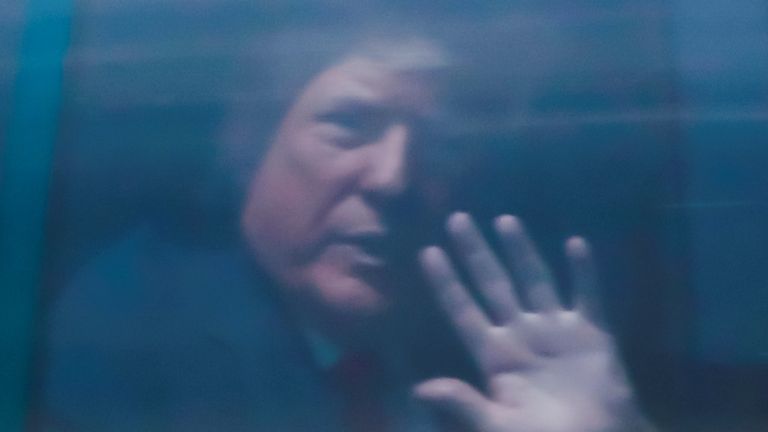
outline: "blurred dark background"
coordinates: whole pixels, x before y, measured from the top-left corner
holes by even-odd
[[[401,22],[443,42],[458,64],[448,80],[447,106],[453,119],[441,147],[428,156],[445,192],[433,217],[455,207],[471,211],[486,225],[494,215],[510,211],[523,217],[548,258],[562,269],[561,242],[568,234],[581,233],[593,242],[603,275],[605,304],[645,406],[659,423],[673,430],[688,430],[706,423],[712,430],[759,430],[768,424],[768,277],[766,271],[768,163],[768,4],[758,0],[538,1],[431,1],[349,2],[318,0],[302,2],[225,0],[163,1],[82,0],[71,3],[70,43],[64,61],[41,269],[42,289],[35,316],[38,340],[44,340],[46,312],[72,276],[98,252],[140,225],[151,223],[179,243],[224,248],[236,239],[237,194],[227,195],[231,181],[221,143],[222,129],[231,107],[244,98],[259,98],[278,106],[289,95],[273,91],[268,71],[279,66],[259,59],[259,50],[281,52],[280,44],[315,36],[323,41],[346,26],[373,25],[381,20]],[[32,20],[21,1],[0,4],[0,100],[11,101],[23,29]],[[265,72],[245,84],[242,67],[255,59]],[[0,130],[8,129],[13,103],[0,103]],[[45,353],[37,349],[35,369],[45,368]]]

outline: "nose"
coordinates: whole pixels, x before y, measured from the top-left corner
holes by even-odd
[[[397,123],[388,127],[371,147],[371,152],[367,168],[361,182],[364,189],[369,192],[386,197],[393,197],[402,193],[407,188],[408,176],[407,170],[408,160],[408,149],[410,138],[410,131],[407,125],[402,123]]]

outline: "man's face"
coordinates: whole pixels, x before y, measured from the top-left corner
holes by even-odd
[[[263,265],[283,286],[291,298],[323,316],[341,322],[380,315],[393,300],[386,278],[391,252],[388,242],[392,228],[387,217],[387,207],[409,187],[409,157],[416,127],[434,108],[433,97],[426,74],[397,72],[383,64],[361,58],[351,58],[323,72],[312,80],[286,115],[260,168],[252,180],[242,220],[244,234]]]

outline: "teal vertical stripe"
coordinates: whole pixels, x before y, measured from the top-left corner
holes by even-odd
[[[10,432],[23,430],[25,421],[33,337],[44,240],[44,232],[53,147],[57,135],[62,86],[63,61],[69,45],[72,6],[70,0],[29,0],[27,4],[25,29],[22,38],[10,120],[0,159],[0,275],[0,431]]]

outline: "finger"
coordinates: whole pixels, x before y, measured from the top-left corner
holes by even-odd
[[[492,402],[487,399],[478,391],[468,384],[460,380],[452,378],[435,378],[422,383],[415,386],[413,393],[415,398],[426,405],[428,409],[441,418],[448,418],[452,424],[458,423],[464,425],[470,430],[486,430],[484,425],[491,417]]]
[[[505,405],[510,406],[519,405],[529,397],[531,390],[531,382],[523,376],[517,373],[501,373],[493,377],[490,381],[489,386],[493,399]]]
[[[490,313],[494,321],[498,323],[508,322],[519,310],[518,302],[514,297],[511,280],[473,222],[470,216],[465,213],[455,213],[448,219],[447,228],[457,246],[459,253],[468,268],[471,278],[486,301]]]
[[[456,328],[462,338],[468,346],[473,347],[482,340],[486,331],[491,325],[477,304],[460,281],[448,258],[442,249],[432,246],[423,250],[420,255],[421,266],[439,302]]]
[[[550,311],[561,307],[559,300],[554,288],[554,281],[550,271],[541,258],[534,245],[527,235],[522,224],[518,218],[508,215],[503,215],[495,219],[495,227],[509,255],[513,275],[520,290],[524,291],[533,310]]]
[[[598,325],[603,325],[604,321],[598,288],[598,283],[596,271],[590,247],[587,241],[581,237],[572,237],[566,243],[566,255],[568,260],[572,282],[574,302],[574,309],[582,314],[589,320]]]

